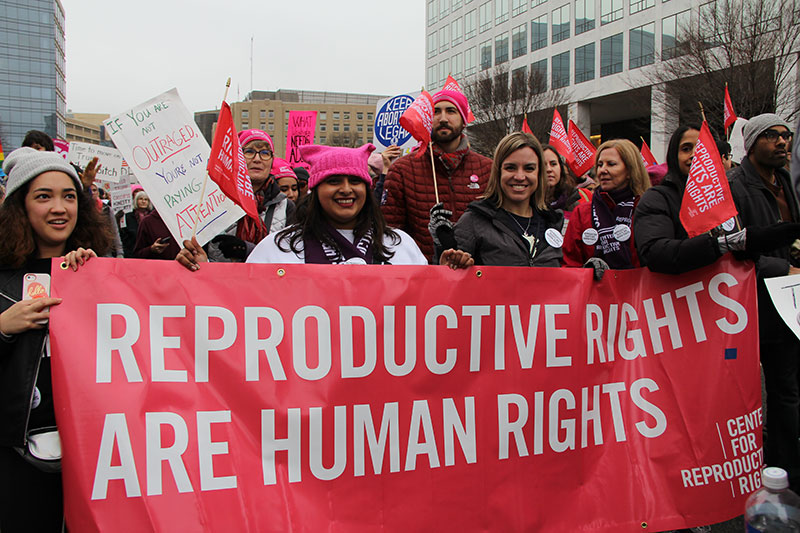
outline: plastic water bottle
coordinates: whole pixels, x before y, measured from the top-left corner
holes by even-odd
[[[747,533],[763,532],[774,533],[800,533],[800,497],[789,489],[788,475],[785,470],[775,467],[766,467],[762,473],[762,488],[749,497],[746,504],[745,520]]]

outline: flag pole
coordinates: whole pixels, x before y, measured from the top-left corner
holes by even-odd
[[[439,202],[438,186],[436,177],[435,162],[433,152],[432,139],[429,143],[429,149],[432,167],[433,185],[434,185],[435,201],[437,205]],[[421,91],[425,91],[424,86],[423,85]]]
[[[730,141],[729,140],[729,128],[725,126],[726,142]],[[727,107],[727,100],[723,102],[723,109],[724,107],[723,114],[723,119],[724,121],[724,116],[725,110]],[[728,84],[726,80],[725,85],[726,97],[728,94]]]
[[[707,122],[707,120],[704,112],[704,108],[701,102],[699,101],[698,100],[698,105],[699,105],[703,122]]]
[[[206,172],[201,189],[201,193],[200,198],[197,205],[198,212],[204,200],[205,191],[208,180],[208,172]],[[195,215],[195,222],[193,227],[192,234],[190,240],[194,239],[196,235],[196,232],[199,221],[199,216]],[[225,90],[223,98],[223,103],[226,101],[228,92],[231,82],[231,78],[229,77],[226,83]]]

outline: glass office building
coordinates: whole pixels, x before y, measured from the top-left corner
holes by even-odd
[[[0,136],[5,154],[20,146],[26,132],[32,129],[42,130],[54,138],[66,138],[65,118],[66,104],[64,9],[59,0],[0,0]]]

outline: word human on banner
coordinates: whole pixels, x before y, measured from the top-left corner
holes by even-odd
[[[96,156],[100,166],[96,174],[96,178],[108,182],[119,182],[122,178],[122,164],[123,158],[119,150],[109,147],[80,142],[70,142],[67,158],[70,162],[77,164],[82,170]]]
[[[302,111],[290,110],[289,115],[286,148],[286,159],[292,167],[302,166],[307,168],[310,166],[301,159],[299,147],[303,145],[309,145],[314,144],[315,131],[317,116],[317,111]]]
[[[644,269],[618,271],[596,283],[585,269],[519,269],[487,267],[456,271],[433,267],[351,266],[344,272],[327,265],[288,266],[210,263],[191,274],[176,263],[94,259],[75,273],[53,268],[53,295],[64,301],[52,309],[50,322],[55,400],[64,456],[65,506],[69,530],[108,531],[123,523],[131,530],[245,531],[327,530],[333,522],[352,530],[421,531],[629,531],[677,529],[722,521],[742,513],[747,495],[760,486],[762,420],[758,363],[755,276],[752,264],[725,257],[714,265],[679,276],[653,274]]]
[[[179,243],[191,236],[195,227],[198,242],[202,245],[237,221],[244,213],[210,179],[201,203],[201,195],[210,148],[195,123],[192,116],[181,100],[176,89],[172,89],[103,122],[107,131],[129,165],[138,182],[142,185],[173,237]]]
[[[704,120],[699,134],[686,183],[679,214],[680,221],[690,237],[702,234],[722,224],[738,214],[717,146],[708,126]]]

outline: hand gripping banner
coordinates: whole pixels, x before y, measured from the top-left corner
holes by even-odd
[[[747,495],[760,486],[762,420],[757,345],[755,276],[750,264],[725,257],[715,265],[677,277],[637,270],[609,271],[601,282],[593,282],[591,270],[483,267],[457,271],[439,267],[207,264],[192,274],[174,262],[92,259],[76,273],[53,267],[53,295],[64,299],[51,316],[52,361],[58,426],[61,431],[67,524],[71,531],[111,531],[123,524],[129,531],[600,531],[660,531],[718,522],[741,514]]]

